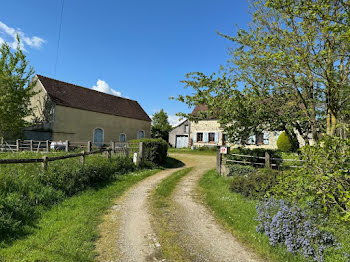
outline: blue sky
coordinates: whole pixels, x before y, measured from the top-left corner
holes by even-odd
[[[112,93],[137,100],[150,116],[163,107],[173,121],[175,113],[191,111],[186,105],[167,98],[187,93],[180,82],[188,72],[198,71],[209,73],[217,71],[220,64],[224,64],[228,57],[227,50],[231,45],[229,41],[217,35],[216,31],[234,35],[237,27],[246,27],[250,19],[246,0],[191,0],[163,1],[158,0],[142,1],[107,1],[65,0],[58,60],[55,72],[55,67],[61,6],[62,0],[16,0],[2,0],[0,14],[0,41],[13,42],[13,32],[20,32],[27,57],[37,73],[64,81]]]

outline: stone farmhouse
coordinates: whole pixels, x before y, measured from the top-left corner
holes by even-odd
[[[206,119],[202,119],[197,122],[187,120],[182,123],[171,131],[169,135],[169,143],[174,147],[183,147],[183,145],[187,143],[188,147],[192,146],[197,147],[207,146],[228,145],[235,147],[241,146],[241,144],[236,144],[230,145],[228,142],[227,136],[224,132],[218,121],[215,117],[207,117]],[[277,140],[281,132],[279,131],[273,132],[267,131],[259,134],[252,134],[246,142],[245,147],[253,149],[254,148],[277,149]],[[203,105],[197,105],[192,112],[192,116],[208,110],[207,106]],[[184,132],[186,124],[188,127],[188,133]]]
[[[34,124],[33,126],[25,129],[25,139],[41,140],[62,141],[68,140],[75,142],[81,142],[92,141],[96,144],[102,144],[103,142],[116,141],[125,142],[132,139],[150,137],[151,120],[142,108],[137,101],[111,95],[39,75],[35,75],[36,84],[33,90],[38,93],[31,100],[31,106],[33,110],[33,115],[25,120]]]

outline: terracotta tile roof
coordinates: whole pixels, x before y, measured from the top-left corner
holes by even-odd
[[[41,75],[37,75],[38,78],[54,103],[57,105],[75,108],[85,110],[102,113],[124,117],[148,121],[152,121],[142,108],[137,101],[115,96],[104,93],[87,88],[64,82],[50,78]]]
[[[208,112],[208,106],[203,104],[198,104],[200,105],[196,105],[196,106],[193,110],[191,114],[194,116],[198,116],[200,118],[203,120],[205,119],[202,119],[203,117],[200,113],[201,112]],[[208,120],[213,120],[217,119],[217,116],[213,115],[208,115],[204,118]]]

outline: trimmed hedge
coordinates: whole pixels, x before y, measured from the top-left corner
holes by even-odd
[[[161,165],[166,163],[168,147],[168,143],[164,140],[160,138],[156,139],[152,139],[144,138],[143,139],[133,140],[129,142],[134,143],[136,143],[143,142],[145,147],[145,161],[148,161],[153,163],[157,165]]]
[[[286,133],[287,132],[282,132],[278,138],[277,143],[277,148],[283,152],[291,152],[293,150],[293,146]]]

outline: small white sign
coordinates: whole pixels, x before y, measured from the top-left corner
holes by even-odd
[[[137,164],[138,158],[138,153],[134,153],[133,158],[133,163],[136,164]]]
[[[228,148],[225,146],[221,146],[220,149],[220,153],[223,154],[227,154],[228,152]]]

